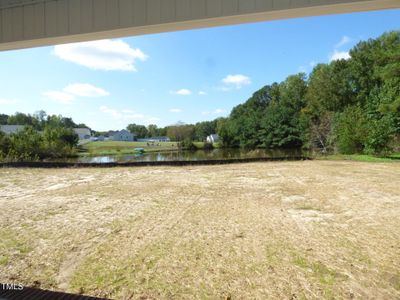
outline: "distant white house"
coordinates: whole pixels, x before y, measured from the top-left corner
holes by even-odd
[[[25,126],[23,125],[0,125],[0,131],[6,134],[13,134],[18,133],[18,132],[23,130]]]
[[[219,135],[217,134],[212,134],[208,136],[207,137],[206,139],[208,143],[215,143],[219,141]]]
[[[137,139],[138,142],[170,142],[170,138],[166,136],[161,136],[157,137],[153,137],[147,138]]]
[[[83,140],[90,139],[91,135],[91,132],[89,128],[75,128],[73,129],[75,133],[79,136],[79,140]]]
[[[124,130],[114,132],[112,136],[111,135],[111,140],[116,141],[134,141],[135,139],[135,135],[124,129]]]

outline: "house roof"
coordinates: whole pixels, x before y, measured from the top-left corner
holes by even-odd
[[[126,133],[133,135],[131,136],[135,136],[137,135],[133,134],[127,130],[125,129],[121,129],[123,130],[113,132],[112,134],[115,135],[115,134]]]
[[[73,129],[76,134],[81,135],[91,135],[91,132],[89,128],[75,128]]]
[[[22,130],[26,126],[24,125],[0,125],[0,131],[1,131],[7,134],[11,134],[16,133]]]

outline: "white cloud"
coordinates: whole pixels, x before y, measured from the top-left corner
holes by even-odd
[[[99,107],[99,110],[104,113],[109,115],[115,119],[115,120],[122,121],[134,121],[138,122],[139,121],[142,123],[146,124],[150,124],[152,122],[157,121],[160,119],[153,117],[147,116],[143,114],[137,113],[133,110],[129,109],[124,109],[120,110],[108,107],[104,105]]]
[[[70,104],[75,100],[75,96],[62,91],[47,91],[42,94],[48,98],[48,99],[53,100],[62,104]]]
[[[3,105],[10,105],[15,104],[19,102],[19,100],[15,99],[0,98],[0,104]]]
[[[67,86],[62,90],[65,92],[71,94],[75,96],[86,97],[101,97],[110,95],[109,92],[108,92],[101,88],[96,87],[90,84],[84,83],[74,83],[76,84],[71,84]]]
[[[129,71],[136,71],[135,63],[139,60],[144,61],[149,57],[139,49],[131,48],[129,44],[121,40],[113,40],[105,39],[107,40],[102,40],[86,42],[57,45],[54,48],[54,54],[61,59],[75,63],[89,68],[95,70],[104,70],[108,71],[112,70]]]
[[[216,114],[216,115],[225,113],[226,111],[226,110],[218,108],[219,109],[216,109],[212,111],[203,111],[202,114],[205,115]]]
[[[207,95],[207,93],[203,91],[199,91],[198,94],[202,96],[205,95]]]
[[[347,36],[343,36],[342,38],[335,46],[336,49],[341,47],[349,43],[350,41],[351,43],[351,38],[350,38]]]
[[[123,116],[127,119],[144,119],[146,116],[145,115],[136,113],[137,114],[130,114]]]
[[[122,112],[128,114],[133,114],[136,112],[130,109],[123,109]]]
[[[188,89],[184,89],[186,88],[175,91],[171,91],[171,94],[174,94],[184,96],[188,96],[192,94],[192,91]]]
[[[122,114],[116,110],[108,107],[106,106],[102,106],[99,108],[101,112],[112,115],[113,117],[117,119],[121,118]]]
[[[332,61],[344,59],[346,60],[351,58],[351,57],[348,51],[338,51],[336,49],[330,57],[330,62]]]
[[[170,112],[175,113],[181,113],[182,111],[182,109],[177,108],[173,108],[169,110]]]
[[[154,117],[149,117],[151,118],[148,118],[144,121],[148,124],[152,124],[161,120],[160,118]]]
[[[351,38],[347,36],[343,36],[339,42],[334,46],[334,51],[329,56],[329,61],[331,62],[336,60],[340,60],[342,59],[346,60],[351,58],[349,51],[342,51],[338,50],[338,49],[351,42],[353,40]]]
[[[251,83],[251,79],[248,77],[244,75],[240,74],[235,74],[237,75],[229,75],[225,77],[222,81],[225,85],[225,87],[221,89],[225,90],[229,90],[229,88],[234,87],[237,89],[239,89],[246,85],[252,84]]]
[[[144,119],[145,117],[145,115],[137,113],[135,111],[128,109],[124,109],[120,111],[109,107],[107,106],[102,106],[99,108],[101,112],[111,115],[113,118],[118,119],[131,120],[135,120]]]
[[[62,104],[69,104],[73,103],[76,99],[76,97],[101,97],[110,95],[110,93],[101,88],[96,87],[92,85],[84,83],[73,83],[75,84],[70,84],[65,87],[60,91],[54,90],[56,91],[47,91],[42,94],[49,99],[58,102]]]

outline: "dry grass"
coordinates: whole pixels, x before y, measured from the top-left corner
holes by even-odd
[[[303,299],[337,298],[342,299],[400,299],[400,163],[378,163],[308,161],[299,162],[259,163],[221,166],[43,170],[27,169],[0,169],[0,282],[15,282],[47,288],[120,299],[140,298],[215,299],[265,299],[270,298]]]

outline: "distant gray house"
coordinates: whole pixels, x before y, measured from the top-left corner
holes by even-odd
[[[75,133],[79,136],[79,140],[83,140],[90,139],[91,135],[91,132],[89,128],[75,128],[73,129]]]
[[[112,136],[111,135],[111,140],[116,141],[134,141],[135,139],[135,135],[124,129],[124,130],[114,132]]]
[[[160,136],[158,137],[153,137],[147,138],[137,139],[137,141],[142,142],[170,142],[170,138],[166,136]]]
[[[93,141],[104,141],[104,136],[99,136],[97,137],[94,136],[90,137],[90,140]]]
[[[23,130],[25,126],[23,125],[0,125],[0,131],[6,134],[11,134],[18,133],[18,132]]]
[[[212,134],[206,137],[208,138],[206,139],[208,143],[215,143],[219,141],[219,135],[217,134]]]

